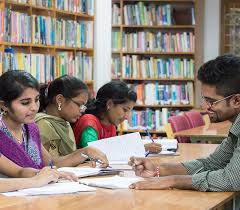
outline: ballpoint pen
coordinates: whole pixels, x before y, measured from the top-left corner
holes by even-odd
[[[167,151],[177,152],[175,151],[177,151],[177,147],[176,149],[174,148],[168,148]]]
[[[81,156],[85,158],[91,160],[89,161],[93,161],[96,162],[100,164],[104,164],[101,160],[95,159],[91,157],[88,155],[81,153]],[[111,168],[113,167],[109,166],[107,167]]]
[[[50,160],[48,165],[52,168],[50,169],[53,169],[53,162],[54,161]]]
[[[145,153],[145,157],[147,157],[150,153],[150,151],[146,151]]]
[[[151,139],[152,143],[154,143],[154,141],[152,137],[151,136],[150,132],[148,128],[146,128],[146,133],[149,139]]]

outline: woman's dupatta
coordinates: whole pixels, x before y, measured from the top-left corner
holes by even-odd
[[[22,167],[29,167],[39,169],[43,167],[44,167],[42,156],[40,139],[39,132],[39,131],[35,123],[32,123],[25,126],[27,134],[27,142],[24,143],[28,145],[30,142],[28,141],[32,141],[35,143],[36,147],[36,151],[38,154],[40,159],[40,164],[35,163],[30,156],[25,150],[23,145],[19,145],[16,141],[12,139],[8,136],[2,131],[0,129],[0,153],[12,161],[16,164]],[[26,148],[28,147],[27,145]]]

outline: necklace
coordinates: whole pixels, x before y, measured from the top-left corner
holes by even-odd
[[[2,123],[6,130],[13,139],[19,144],[25,143],[24,142],[24,135],[23,126],[21,126],[21,137],[19,138],[18,136],[14,135],[14,134],[6,125],[6,124],[3,119],[1,119]]]
[[[21,127],[21,137],[20,138],[15,135],[13,135],[13,132],[8,129],[12,137],[20,144],[22,144],[24,140],[23,130]]]

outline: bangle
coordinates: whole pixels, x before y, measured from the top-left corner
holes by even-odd
[[[160,177],[160,173],[159,166],[156,167],[155,177]]]
[[[39,170],[35,172],[35,176],[39,175],[40,171],[41,170]]]

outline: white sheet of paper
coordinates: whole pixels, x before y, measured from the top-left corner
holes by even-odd
[[[83,167],[64,167],[56,169],[61,172],[69,172],[73,173],[78,177],[83,177],[91,175],[95,175],[98,174],[101,169],[101,168],[84,167]]]
[[[38,195],[42,195],[61,194],[71,193],[80,192],[87,192],[96,191],[96,189],[95,188],[80,184],[77,182],[67,182],[65,183],[57,183],[49,184],[45,186],[38,188],[33,188],[25,189],[13,192],[3,193],[3,195],[10,196],[21,196]]]
[[[82,179],[81,178],[80,183],[85,184],[90,186],[106,188],[113,189],[124,189],[128,188],[131,184],[136,182],[144,180],[142,179],[144,178],[136,177],[127,177],[113,176],[115,177],[100,178],[86,179]]]
[[[136,133],[132,133],[124,135],[118,136],[113,137],[100,140],[99,141],[89,142],[88,145],[91,146],[95,147],[99,149],[106,154],[107,157],[111,166],[112,163],[118,164],[121,163],[126,165],[128,161],[131,156],[133,156],[144,157],[145,153],[144,145],[142,143],[140,134],[137,131]]]

